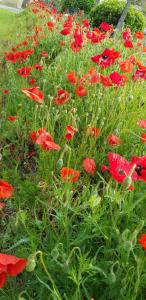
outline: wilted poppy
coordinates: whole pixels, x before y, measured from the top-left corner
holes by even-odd
[[[41,128],[37,130],[30,133],[30,137],[33,142],[35,143],[38,138],[39,138],[41,134],[46,132],[46,128]]]
[[[91,158],[85,158],[83,161],[83,167],[86,172],[92,174],[93,175],[95,173],[96,167],[95,161]]]
[[[100,129],[95,127],[88,127],[86,130],[86,135],[91,135],[92,137],[96,137],[97,138],[100,134]]]
[[[57,94],[58,95],[54,98],[55,104],[59,105],[63,105],[64,104],[68,101],[70,96],[69,92],[63,89],[58,89]]]
[[[49,132],[47,132],[45,128],[40,128],[42,129],[39,129],[35,131],[33,131],[30,135],[30,139],[31,137],[32,141],[39,145],[40,145],[41,148],[46,151],[53,150],[59,150],[62,148],[54,142],[53,138]]]
[[[80,173],[78,171],[71,168],[65,167],[63,167],[60,172],[61,177],[62,181],[66,181],[70,183],[70,182],[74,182],[73,183],[77,181],[80,175]]]
[[[26,88],[22,89],[22,92],[28,97],[32,99],[36,102],[42,104],[44,99],[44,95],[39,89],[39,87],[35,87],[31,88]]]
[[[8,198],[12,196],[14,190],[12,186],[12,184],[11,186],[8,182],[1,180],[0,181],[0,199],[3,199]]]
[[[76,131],[77,133],[77,128],[74,127],[70,125],[67,125],[66,127],[66,131],[67,133],[65,135],[66,140],[70,141],[73,137],[75,133]]]

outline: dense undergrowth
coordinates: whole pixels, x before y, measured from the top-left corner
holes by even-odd
[[[32,299],[39,300],[54,299],[67,300],[100,299],[105,300],[124,299],[129,300],[146,299],[146,265],[144,240],[139,241],[146,228],[146,206],[145,147],[146,137],[145,133],[146,121],[145,107],[146,103],[146,85],[145,48],[142,33],[131,34],[127,28],[123,33],[114,35],[112,26],[104,23],[101,27],[92,29],[82,14],[71,16],[63,15],[41,3],[30,6],[27,13],[32,18],[34,26],[31,34],[20,35],[19,43],[15,44],[10,52],[5,52],[3,62],[3,71],[6,75],[2,88],[0,120],[1,124],[0,149],[0,196],[7,199],[1,202],[0,219],[0,244],[1,252],[10,255],[15,255],[28,259],[26,270],[15,279],[8,276],[7,282],[0,290],[0,300]],[[2,284],[2,275],[11,273],[8,269],[8,262],[3,263],[0,255],[0,284]],[[12,262],[13,276],[20,272]],[[11,184],[5,188],[3,181]]]

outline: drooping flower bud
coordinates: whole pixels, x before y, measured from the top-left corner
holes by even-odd
[[[28,261],[26,269],[28,272],[33,272],[36,266],[36,255],[35,254],[31,254],[30,256],[29,254]]]
[[[61,157],[57,162],[57,164],[56,165],[58,170],[60,170],[63,166],[63,159]]]
[[[123,188],[127,190],[128,188],[129,190],[129,188],[132,184],[132,180],[131,176],[127,176],[124,181],[123,184]]]

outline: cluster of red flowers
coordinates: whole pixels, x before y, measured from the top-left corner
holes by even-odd
[[[42,61],[47,63],[49,54],[46,48],[36,51],[41,39],[46,38],[46,27],[48,34],[53,36],[54,31],[58,29],[61,21],[61,31],[59,28],[59,34],[60,40],[58,46],[64,47],[69,45],[71,52],[77,53],[83,50],[87,44],[100,44],[108,38],[112,39],[113,27],[105,22],[101,23],[100,28],[95,27],[91,29],[88,19],[84,19],[80,22],[77,21],[75,16],[67,16],[64,22],[64,16],[56,11],[53,5],[49,7],[41,1],[31,6],[32,13],[37,15],[38,19],[45,19],[42,26],[38,25],[34,26],[34,34],[11,49],[10,53],[6,52],[4,54],[5,60],[17,66],[16,73],[18,77],[22,77],[23,83],[26,79],[26,87],[21,88],[21,92],[30,99],[42,105],[45,101],[45,92],[44,85],[41,86],[41,79],[37,85],[37,78],[34,74],[39,74],[44,72]],[[128,54],[128,57],[121,58],[121,53],[115,49],[111,48],[104,48],[99,54],[98,50],[89,60],[91,64],[90,68],[81,76],[78,71],[72,70],[66,75],[66,83],[69,88],[59,86],[55,87],[56,91],[53,96],[53,103],[58,106],[67,105],[68,101],[72,98],[72,92],[77,99],[80,98],[88,97],[91,86],[96,84],[111,88],[122,88],[128,81],[132,79],[133,84],[138,81],[146,80],[146,66],[141,63],[134,55],[131,55],[131,49],[140,49],[141,52],[146,52],[146,48],[141,42],[144,38],[143,32],[136,32],[133,38],[131,32],[128,28],[122,34],[122,42]],[[134,156],[129,160],[127,160],[117,153],[109,152],[108,155],[109,166],[102,165],[101,169],[103,173],[107,170],[114,180],[124,185],[126,183],[128,189],[133,189],[133,183],[139,180],[146,181],[146,156]],[[16,276],[23,271],[28,260],[5,254],[0,254],[0,288],[2,288],[8,276]],[[30,133],[30,140],[45,151],[56,150],[60,150],[61,146],[55,143],[54,139],[46,128],[40,128]],[[63,166],[60,171],[60,176],[63,182],[71,184],[77,182],[82,174],[79,171],[69,167]],[[96,161],[90,157],[85,157],[82,162],[82,168],[86,176],[95,176],[97,168]],[[14,191],[13,187],[6,181],[0,179],[0,199],[6,199],[12,196]],[[74,126],[68,124],[65,128],[64,137],[66,143],[74,140],[78,134],[78,127],[75,121]],[[100,129],[95,126],[93,121],[93,124],[85,129],[85,136],[96,139],[101,134]],[[112,148],[123,143],[120,137],[110,133],[106,138],[108,145]],[[143,234],[138,242],[146,249],[146,234]],[[9,122],[14,122],[14,127],[18,118],[16,115],[11,115],[7,117]],[[141,120],[136,123],[142,129],[146,130],[146,120]],[[37,51],[37,60],[30,64],[26,65],[30,55],[35,57]],[[146,132],[142,132],[140,138],[142,143],[146,143]],[[8,97],[11,91],[6,88],[3,91],[4,97]],[[118,66],[118,71],[111,71],[111,66]],[[0,201],[0,209],[4,208],[4,203]],[[27,87],[28,85],[33,87]]]

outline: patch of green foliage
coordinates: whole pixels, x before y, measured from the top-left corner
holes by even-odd
[[[125,1],[113,0],[104,0],[92,9],[90,13],[90,18],[93,26],[99,26],[102,22],[106,22],[110,24],[112,24],[116,27],[117,24],[120,17],[125,6]],[[145,19],[141,12],[139,12],[132,4],[128,11],[125,21],[125,26],[126,26],[130,27],[132,31],[140,31],[144,29],[145,21]]]

